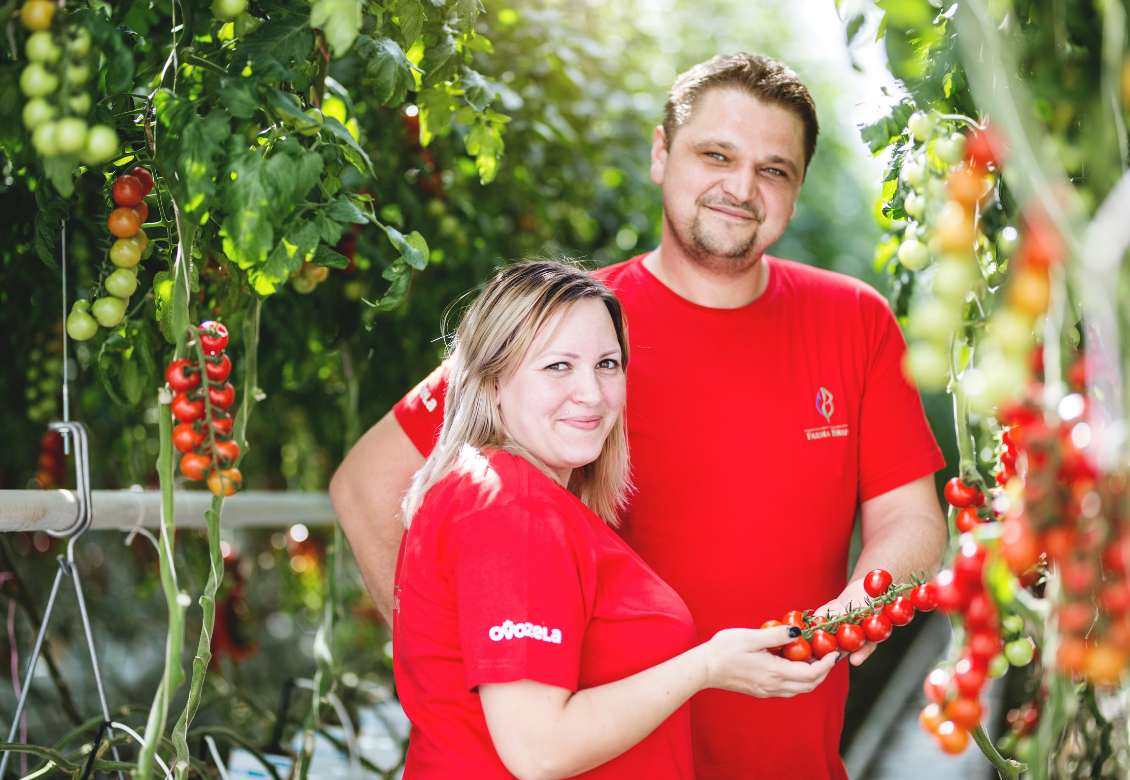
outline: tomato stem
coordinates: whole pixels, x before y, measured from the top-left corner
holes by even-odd
[[[866,616],[878,611],[904,593],[916,587],[914,582],[892,585],[884,594],[869,600],[866,605],[855,609],[851,609],[846,613],[829,618],[823,623],[814,622],[807,610],[804,616],[806,627],[802,632],[803,639],[810,640],[815,630],[819,629],[833,634],[839,626],[845,623],[857,624]]]

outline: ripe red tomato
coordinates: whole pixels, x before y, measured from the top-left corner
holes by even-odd
[[[803,617],[803,612],[798,610],[794,610],[785,614],[781,622],[786,625],[791,625],[799,628],[804,629],[805,625]]]
[[[889,638],[893,630],[892,622],[883,614],[879,613],[875,613],[864,618],[861,624],[867,639],[876,643],[881,642]]]
[[[995,630],[999,627],[999,616],[997,608],[992,599],[982,591],[971,596],[965,608],[964,619],[965,625],[970,631]]]
[[[1043,547],[1049,557],[1058,562],[1065,560],[1075,545],[1075,531],[1063,526],[1050,528],[1043,536]]]
[[[205,360],[205,370],[210,381],[213,382],[224,382],[229,376],[231,369],[231,362],[227,355],[220,355],[220,360],[215,362],[209,359]]]
[[[765,629],[777,627],[783,625],[780,621],[774,620],[767,620],[761,625],[761,629]],[[783,655],[782,648],[781,646],[768,648],[768,652],[779,657]]]
[[[934,703],[941,704],[945,702],[947,697],[950,680],[950,672],[943,668],[935,668],[927,677],[924,683],[924,693],[927,700]]]
[[[130,208],[126,207],[119,207],[111,212],[108,222],[109,231],[115,236],[119,238],[127,238],[131,237],[137,233],[141,224],[137,213]]]
[[[948,703],[945,708],[946,718],[965,730],[971,730],[980,724],[982,713],[982,706],[977,698],[961,696]]]
[[[1022,517],[1012,517],[1005,521],[1000,544],[1000,553],[1012,573],[1018,575],[1022,574],[1030,569],[1038,563],[1040,555],[1038,540]]]
[[[960,754],[967,748],[969,740],[968,732],[951,721],[946,720],[939,725],[936,734],[936,738],[940,748],[946,753],[953,755]]]
[[[183,392],[179,392],[174,397],[171,403],[171,410],[174,418],[181,422],[192,422],[205,416],[205,405],[203,399],[189,399],[187,395]]]
[[[953,571],[947,569],[939,572],[934,581],[937,606],[945,613],[950,614],[962,609],[968,601],[968,595],[958,587],[955,581]]]
[[[854,652],[862,648],[866,640],[863,628],[858,625],[850,623],[842,623],[836,632],[836,639],[841,649],[849,653]]]
[[[955,524],[959,533],[966,533],[971,531],[980,521],[976,508],[972,507],[965,507],[958,511],[955,520]]]
[[[148,205],[143,201],[139,201],[137,204],[131,207],[134,212],[138,215],[139,223],[144,224],[148,216]]]
[[[1090,604],[1079,601],[1074,601],[1063,604],[1058,611],[1059,628],[1064,632],[1070,634],[1081,634],[1091,627],[1095,619],[1095,610]]]
[[[965,158],[971,167],[983,171],[1001,166],[1006,155],[1003,140],[993,126],[987,126],[982,130],[974,130],[967,135],[966,153]]]
[[[802,637],[798,637],[782,647],[782,654],[785,659],[796,662],[807,662],[812,656],[812,649],[808,641]]]
[[[821,659],[831,653],[838,651],[839,645],[834,634],[827,632],[822,629],[818,629],[813,632],[810,642],[813,654],[816,658]]]
[[[938,703],[929,703],[921,712],[919,718],[919,724],[921,728],[929,734],[936,735],[937,728],[946,720]]]
[[[142,186],[142,197],[146,196],[152,191],[153,185],[153,179],[151,174],[145,167],[137,166],[128,174],[139,181]]]
[[[204,432],[199,432],[194,429],[192,422],[182,422],[177,424],[173,431],[172,438],[174,447],[179,451],[183,453],[192,452],[202,446],[205,438]]]
[[[1063,638],[1057,651],[1056,661],[1057,667],[1062,673],[1070,675],[1079,674],[1083,669],[1088,651],[1088,647],[1085,641],[1077,637],[1068,636]]]
[[[903,596],[898,596],[895,600],[884,607],[884,613],[893,625],[900,626],[906,625],[911,622],[915,613],[915,609],[911,601],[907,598]]]
[[[947,501],[952,505],[959,508],[968,507],[974,503],[979,493],[978,489],[974,486],[968,486],[963,483],[959,477],[953,477],[946,484],[944,490],[944,494]]]
[[[229,383],[225,382],[222,386],[210,385],[208,389],[209,402],[215,407],[225,410],[232,405],[235,399],[235,392],[233,386]]]
[[[969,659],[960,659],[955,667],[953,678],[959,692],[963,695],[970,697],[978,696],[985,683],[986,677],[985,671],[979,668]]]
[[[1072,561],[1063,566],[1061,570],[1062,581],[1065,589],[1068,593],[1079,595],[1090,590],[1096,579],[1096,572],[1093,563],[1086,559]]]
[[[938,606],[937,593],[937,586],[932,582],[927,582],[917,586],[909,591],[909,598],[913,607],[919,611],[926,612],[932,611]]]
[[[222,467],[226,467],[233,463],[239,458],[240,448],[236,442],[229,440],[216,440],[214,447],[214,451]]]
[[[998,632],[988,630],[974,631],[968,640],[969,653],[976,665],[986,667],[993,657],[1001,651],[1001,642]]]
[[[233,421],[231,417],[225,414],[223,415],[215,414],[210,422],[217,438],[227,438],[231,436],[233,425]]]
[[[131,207],[140,202],[144,195],[144,188],[140,181],[132,176],[127,174],[118,177],[114,183],[112,192],[114,201],[120,206]]]
[[[867,594],[873,598],[877,597],[885,593],[892,583],[892,577],[887,571],[880,569],[875,569],[868,573],[864,578],[864,588]]]
[[[1001,441],[1004,446],[1008,448],[1015,448],[1017,445],[1017,426],[1010,426],[1002,430]]]
[[[982,573],[987,555],[986,549],[981,545],[975,542],[968,542],[962,546],[960,553],[953,562],[954,582],[965,592],[971,594],[980,591],[983,587]]]
[[[230,496],[237,492],[241,485],[242,480],[242,476],[238,468],[233,467],[228,469],[212,470],[208,475],[207,480],[207,484],[210,490],[216,495]]]
[[[185,477],[192,481],[199,481],[204,479],[205,475],[212,465],[212,458],[208,455],[189,452],[183,455],[180,462],[180,468]]]
[[[1104,610],[1108,613],[1114,615],[1120,614],[1130,609],[1130,587],[1124,579],[1118,579],[1107,583],[1102,588],[1100,596],[1100,602]]]
[[[1122,573],[1126,571],[1128,562],[1130,562],[1130,538],[1125,536],[1107,545],[1102,554],[1102,563],[1105,570],[1109,572]]]
[[[171,389],[175,392],[184,392],[201,384],[201,377],[198,370],[186,371],[189,367],[196,368],[191,360],[179,359],[171,362],[166,371],[166,379]]]
[[[215,355],[221,352],[227,345],[229,336],[226,327],[220,323],[212,321],[204,321],[198,328],[200,343],[206,355]]]

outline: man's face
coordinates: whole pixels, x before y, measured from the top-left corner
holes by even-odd
[[[804,174],[804,128],[798,116],[783,108],[767,105],[737,89],[721,88],[702,94],[689,122],[678,128],[668,151],[662,127],[656,130],[652,153],[652,179],[662,186],[664,215],[671,232],[688,258],[715,273],[739,274],[749,269],[784,231],[792,215]]]

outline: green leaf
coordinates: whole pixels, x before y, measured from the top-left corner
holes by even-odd
[[[409,89],[414,87],[413,71],[420,71],[407,57],[399,45],[391,38],[374,39],[365,35],[358,46],[358,55],[366,61],[365,71],[373,81],[374,94],[382,105],[398,105],[403,101]]]
[[[69,198],[74,192],[74,172],[78,164],[76,155],[61,155],[54,157],[47,158],[42,161],[45,175],[54,187],[63,198]]]
[[[888,115],[871,124],[861,127],[861,137],[868,145],[873,154],[878,154],[903,135],[906,128],[908,119],[914,110],[913,104],[908,101],[904,101],[892,107]]]
[[[303,261],[313,256],[318,242],[318,231],[313,222],[302,220],[288,231],[269,255],[265,264],[251,268],[249,272],[249,280],[257,293],[261,295],[268,295],[276,292],[276,285],[284,283],[289,276],[300,268]]]
[[[399,259],[383,270],[382,277],[391,283],[384,296],[376,304],[364,301],[379,310],[391,310],[402,302],[408,290],[412,275],[412,269],[403,260]]]
[[[307,261],[314,265],[322,266],[339,269],[343,269],[348,267],[350,263],[350,259],[334,250],[324,244],[319,244],[313,258]]]
[[[455,42],[450,30],[443,26],[434,35],[426,34],[425,39],[429,44],[426,48],[420,66],[424,74],[423,85],[428,86],[438,85],[450,79],[454,74],[458,64],[457,49]],[[434,42],[428,39],[434,37]]]
[[[220,97],[221,103],[228,112],[234,117],[248,120],[261,105],[257,91],[258,79],[252,78],[237,77],[223,79],[217,91]]]
[[[362,20],[362,4],[360,0],[316,0],[311,7],[310,23],[312,27],[321,29],[332,50],[335,57],[341,57],[350,49],[360,32]]]
[[[68,204],[51,185],[45,182],[36,188],[35,195],[38,208],[34,222],[34,244],[37,253],[44,263],[53,268],[59,267],[55,257],[56,238],[61,227],[61,221],[69,215]]]
[[[426,268],[429,252],[426,242],[422,236],[415,230],[406,237],[392,226],[380,225],[388,236],[390,241],[398,251],[403,259],[413,268],[420,270]]]
[[[84,27],[90,34],[93,41],[106,57],[108,68],[106,82],[106,88],[110,94],[124,92],[129,89],[133,81],[135,70],[133,53],[123,39],[122,31],[127,28],[117,28],[102,14],[81,7],[67,14],[67,22]]]
[[[241,268],[246,269],[265,261],[274,244],[274,228],[270,219],[280,187],[277,165],[272,166],[254,150],[243,147],[242,139],[233,138],[229,143],[229,172],[235,176],[221,188],[221,199],[225,213],[222,228],[224,254]],[[286,155],[278,155],[271,160],[285,159]]]
[[[217,158],[222,156],[225,142],[231,134],[229,114],[221,108],[216,108],[206,117],[195,116],[187,125],[179,138],[175,181],[171,184],[180,206],[188,215],[197,212],[201,207],[205,207],[216,191],[215,179],[218,168]]]
[[[423,7],[418,0],[400,0],[395,9],[394,15],[398,18],[401,36],[400,45],[405,49],[410,48],[419,36],[426,18]]]
[[[342,195],[332,202],[324,213],[326,217],[341,223],[348,223],[367,224],[369,219],[346,195]]]
[[[174,282],[171,272],[161,271],[155,274],[152,287],[155,301],[155,318],[159,324],[162,334],[168,343],[175,344],[176,340],[172,323],[172,302]]]
[[[455,8],[460,30],[465,35],[472,32],[478,15],[483,9],[482,3],[478,0],[456,0]]]
[[[493,126],[482,123],[478,123],[472,127],[465,140],[465,146],[468,153],[476,158],[476,164],[480,177],[481,183],[486,184],[493,180],[497,174],[498,168],[498,158],[504,147],[500,132]]]
[[[420,92],[417,97],[417,101],[420,111],[420,138],[422,146],[427,146],[433,137],[437,135],[448,126],[455,110],[454,97],[447,85],[441,83]]]
[[[314,222],[318,230],[320,239],[327,244],[335,245],[340,241],[344,226],[339,222],[323,214],[318,214],[315,219]]]
[[[495,98],[496,92],[493,83],[471,68],[464,66],[461,72],[460,85],[464,92],[464,98],[472,109],[478,112],[484,111]]]
[[[269,71],[272,63],[287,72],[286,79],[293,79],[293,72],[289,70],[292,63],[304,63],[310,56],[314,43],[314,35],[309,25],[309,18],[300,14],[292,13],[269,19],[253,32],[239,40],[233,54],[233,63],[249,62],[254,70],[264,69]]]
[[[366,171],[375,177],[372,167],[371,160],[349,131],[335,117],[325,116],[323,128],[346,143],[345,155],[348,162],[353,165],[364,175]]]
[[[846,31],[847,43],[849,47],[854,40],[865,20],[865,17],[861,14],[857,14],[848,21]]]

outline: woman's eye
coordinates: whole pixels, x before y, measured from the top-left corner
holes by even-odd
[[[606,369],[610,370],[614,370],[619,367],[618,361],[614,359],[606,359],[598,363],[598,368]]]
[[[560,371],[567,370],[569,366],[567,362],[559,362],[550,365],[546,367],[547,370],[556,371]]]

